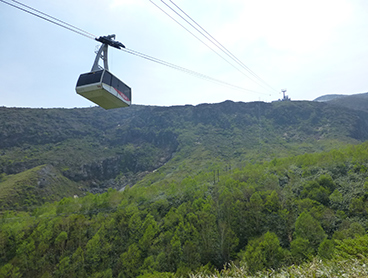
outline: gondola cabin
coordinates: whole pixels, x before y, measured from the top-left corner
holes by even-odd
[[[121,81],[108,71],[105,69],[101,69],[103,70],[94,71],[80,75],[76,87],[76,92],[80,95],[86,98],[105,109],[110,109],[117,108],[126,107],[131,105],[131,88]]]
[[[79,77],[76,87],[76,92],[80,95],[86,98],[105,109],[109,109],[127,107],[131,105],[131,88],[125,84],[109,72],[108,61],[108,45],[118,49],[126,48],[121,42],[115,41],[115,35],[107,35],[95,39],[103,44],[102,45],[97,53],[91,72],[82,74]],[[100,59],[102,59],[104,63],[104,67],[99,66]]]

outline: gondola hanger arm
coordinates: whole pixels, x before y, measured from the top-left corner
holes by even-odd
[[[115,34],[111,34],[113,35],[103,36],[98,37],[100,38],[95,38],[95,40],[100,42],[103,44],[102,45],[97,53],[94,63],[91,70],[92,72],[97,71],[102,69],[99,65],[99,60],[102,59],[104,65],[104,69],[109,70],[108,61],[108,46],[112,46],[112,47],[120,49],[125,47],[121,42],[113,40],[115,39]]]

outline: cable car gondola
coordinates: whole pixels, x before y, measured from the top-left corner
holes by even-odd
[[[131,88],[121,81],[110,72],[108,68],[107,51],[109,45],[119,49],[122,47],[126,48],[122,43],[112,40],[116,35],[110,35],[108,36],[100,37],[96,40],[103,43],[98,52],[94,63],[91,72],[85,73],[80,75],[76,86],[76,92],[80,95],[99,105],[105,109],[110,109],[131,106]],[[101,58],[104,62],[104,69],[98,63]]]

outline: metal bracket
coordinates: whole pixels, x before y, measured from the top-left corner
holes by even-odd
[[[119,49],[124,48],[126,47],[120,42],[119,41],[115,41],[115,34],[111,34],[113,35],[103,36],[98,37],[100,38],[96,38],[94,39],[104,44],[106,44]]]
[[[92,67],[92,72],[97,71],[102,69],[102,68],[99,64],[99,60],[102,59],[104,65],[104,69],[109,70],[108,63],[108,47],[109,45],[116,48],[120,49],[125,47],[122,43],[114,40],[115,38],[115,34],[111,34],[113,35],[103,36],[98,37],[100,38],[95,38],[95,40],[100,42],[103,44],[102,45],[97,53],[94,63]]]
[[[99,64],[99,60],[101,59],[103,60],[104,68],[107,70],[109,70],[108,63],[108,46],[107,44],[103,44],[98,51],[93,65],[91,70],[92,72],[101,70],[102,68]]]

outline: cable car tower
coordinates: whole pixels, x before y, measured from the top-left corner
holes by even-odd
[[[99,105],[105,109],[110,109],[131,106],[131,88],[121,81],[111,73],[110,73],[108,65],[108,46],[120,49],[125,47],[121,42],[115,41],[115,35],[107,35],[95,39],[103,44],[98,51],[94,62],[91,71],[80,75],[76,87],[76,92],[80,95]],[[100,58],[103,62],[103,68],[99,64]]]
[[[282,101],[290,101],[291,99],[287,96],[289,95],[285,95],[285,94],[287,90],[288,89],[282,89],[281,92],[283,93],[283,97]]]

